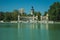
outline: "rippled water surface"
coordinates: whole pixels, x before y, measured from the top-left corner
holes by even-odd
[[[0,40],[60,40],[60,24],[51,24],[45,23],[47,24],[37,23],[0,23]]]

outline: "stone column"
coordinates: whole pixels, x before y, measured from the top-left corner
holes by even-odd
[[[34,20],[34,14],[33,16],[33,22]]]
[[[41,20],[42,22],[42,16],[40,16]]]
[[[20,20],[20,15],[18,15],[18,23]]]
[[[46,15],[46,20],[48,24],[48,12]]]

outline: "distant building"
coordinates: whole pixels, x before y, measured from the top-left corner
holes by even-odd
[[[46,19],[48,22],[48,12],[46,15]]]
[[[21,8],[19,11],[20,14],[23,14],[24,12],[24,8]]]
[[[41,16],[41,22],[43,20],[48,21],[48,14],[47,12],[46,16]]]
[[[37,21],[37,16],[34,16],[34,9],[32,5],[31,12],[31,16],[23,16],[24,14],[24,8],[21,8],[19,11],[20,15],[18,15],[18,21],[30,21],[28,22],[33,21]]]

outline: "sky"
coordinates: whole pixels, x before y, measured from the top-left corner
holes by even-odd
[[[42,15],[43,15],[46,10],[47,12],[50,6],[51,5],[55,2],[60,2],[60,0],[0,0],[0,11],[7,12],[7,11],[10,12],[14,11],[16,9],[17,10],[21,10],[19,9],[24,8],[24,10],[27,14],[30,13],[32,5],[34,8],[34,10],[38,12],[39,11],[40,11]]]

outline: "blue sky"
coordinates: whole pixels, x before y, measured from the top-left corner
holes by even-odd
[[[19,10],[20,8],[24,8],[24,9],[26,13],[30,13],[31,7],[32,6],[34,6],[35,11],[40,11],[42,14],[43,15],[45,11],[48,11],[50,5],[54,3],[55,2],[60,2],[60,0],[0,0],[0,11],[6,12],[7,11],[11,12],[12,11],[16,9]]]

